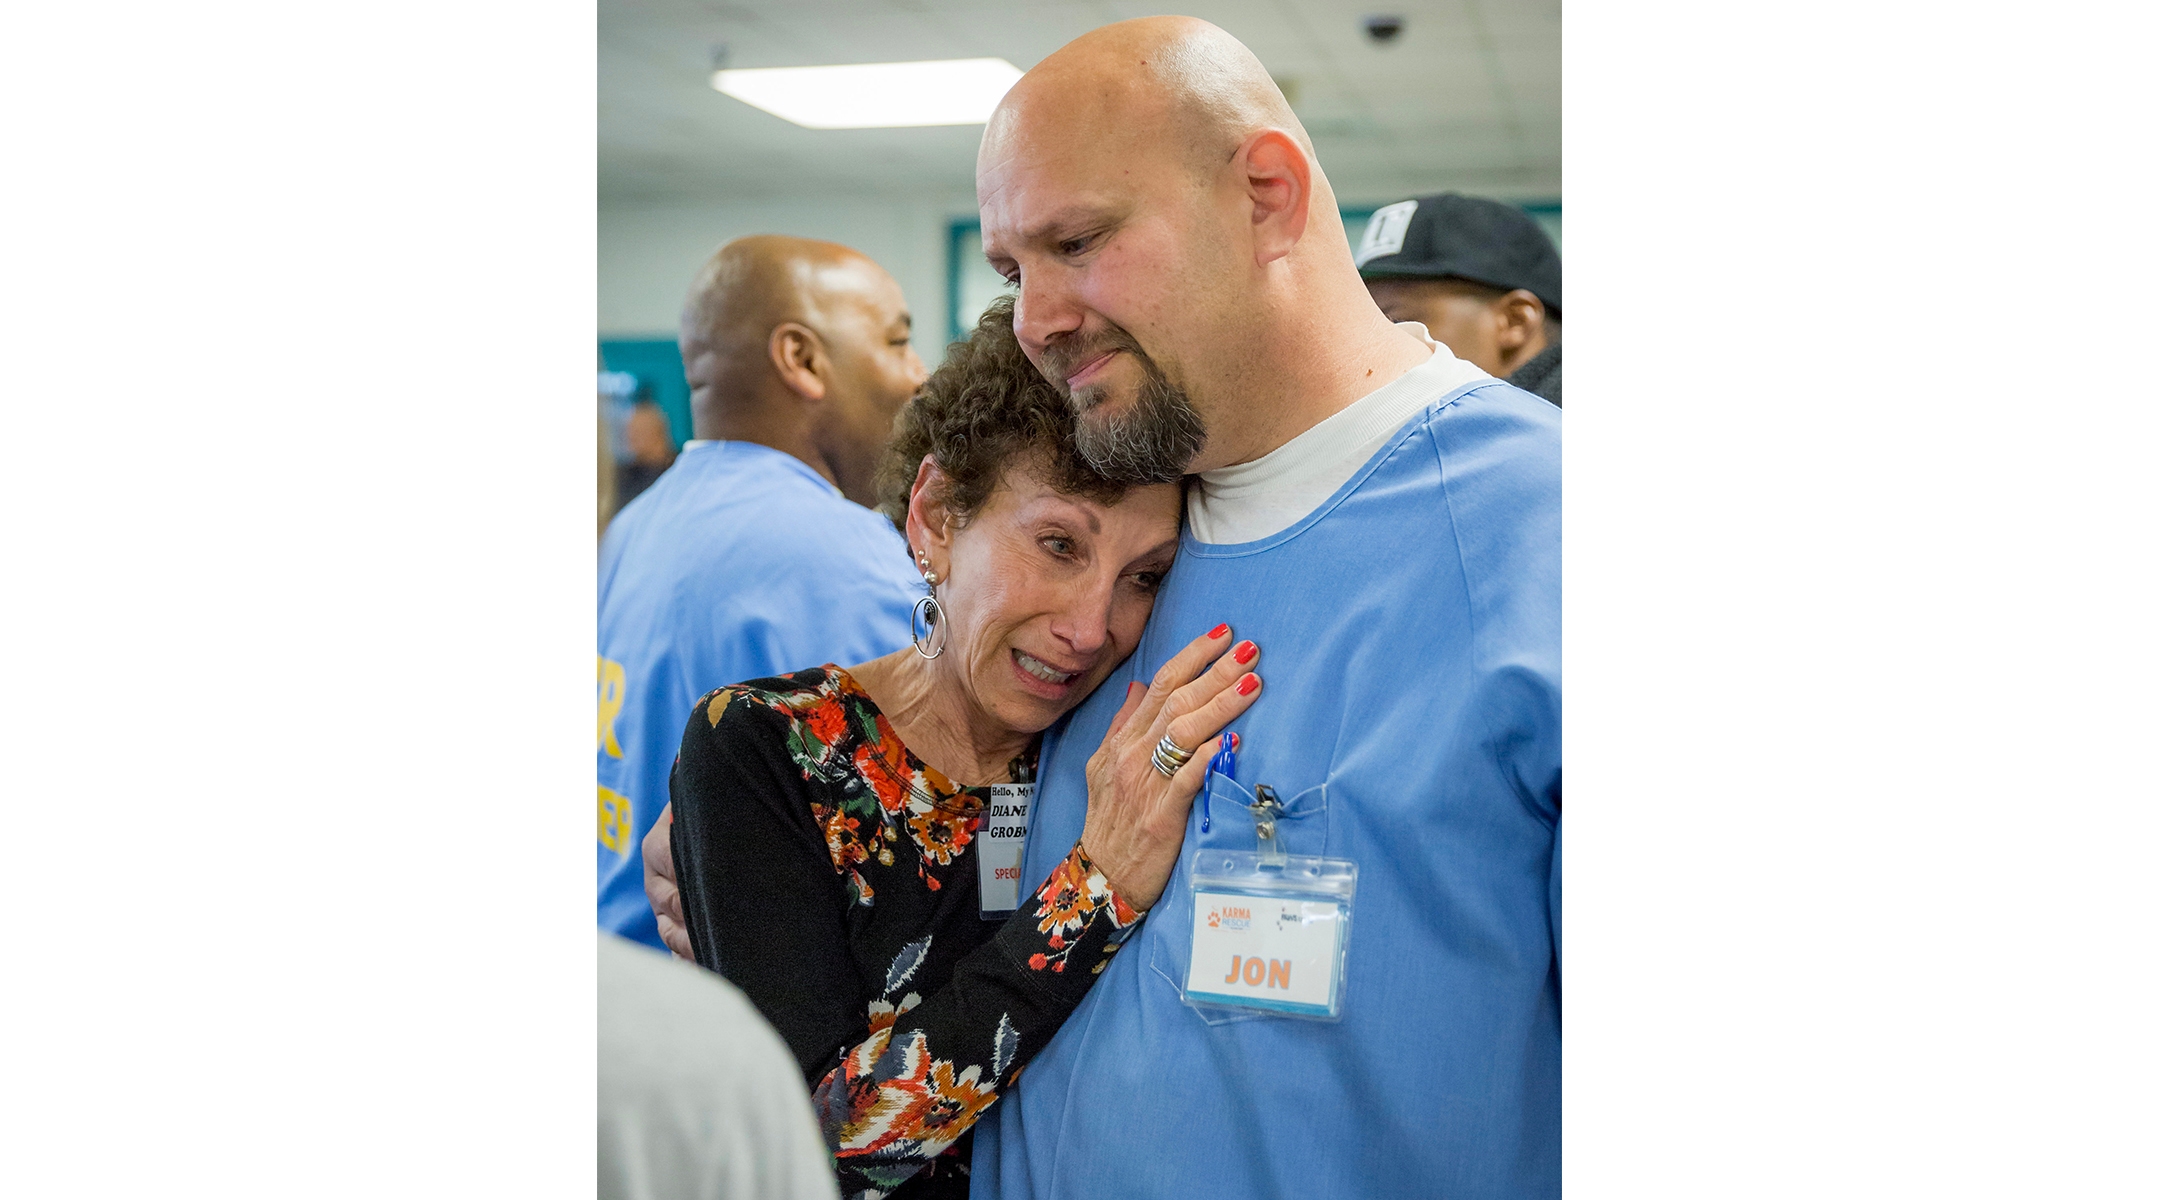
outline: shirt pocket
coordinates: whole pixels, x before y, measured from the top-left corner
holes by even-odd
[[[1148,917],[1149,964],[1160,985],[1167,985],[1181,1008],[1210,1025],[1282,1017],[1260,1011],[1212,1008],[1198,1009],[1183,1005],[1181,997],[1190,959],[1192,931],[1192,874],[1197,856],[1213,851],[1257,851],[1258,837],[1250,810],[1255,795],[1241,784],[1210,771],[1204,791],[1208,829],[1201,831],[1202,805],[1197,798],[1177,864],[1162,897]],[[1327,844],[1328,786],[1323,782],[1290,795],[1276,821],[1277,837],[1287,855],[1324,856]]]

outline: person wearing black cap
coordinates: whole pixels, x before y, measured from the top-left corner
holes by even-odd
[[[1419,321],[1432,337],[1484,371],[1561,405],[1560,310],[1561,265],[1558,250],[1535,220],[1518,207],[1492,200],[1445,193],[1390,204],[1373,212],[1355,259],[1372,297],[1391,321]]]

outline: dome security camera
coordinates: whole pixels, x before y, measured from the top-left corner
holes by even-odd
[[[1363,27],[1366,35],[1373,43],[1383,45],[1391,43],[1400,36],[1405,24],[1404,18],[1398,15],[1368,15],[1363,20]]]

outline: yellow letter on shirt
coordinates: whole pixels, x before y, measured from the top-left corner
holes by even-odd
[[[625,673],[621,664],[599,657],[598,662],[598,746],[611,757],[622,758],[623,754],[616,737],[614,728],[616,719],[622,709],[625,684]]]
[[[600,843],[618,854],[624,853],[629,846],[631,831],[631,804],[628,798],[604,786],[598,788],[598,834]]]

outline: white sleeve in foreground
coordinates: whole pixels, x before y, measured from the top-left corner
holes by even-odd
[[[833,1166],[813,1114],[806,1085],[789,1050],[740,991],[716,975],[611,935],[600,936],[598,967],[598,1195],[601,1200],[837,1200]]]

